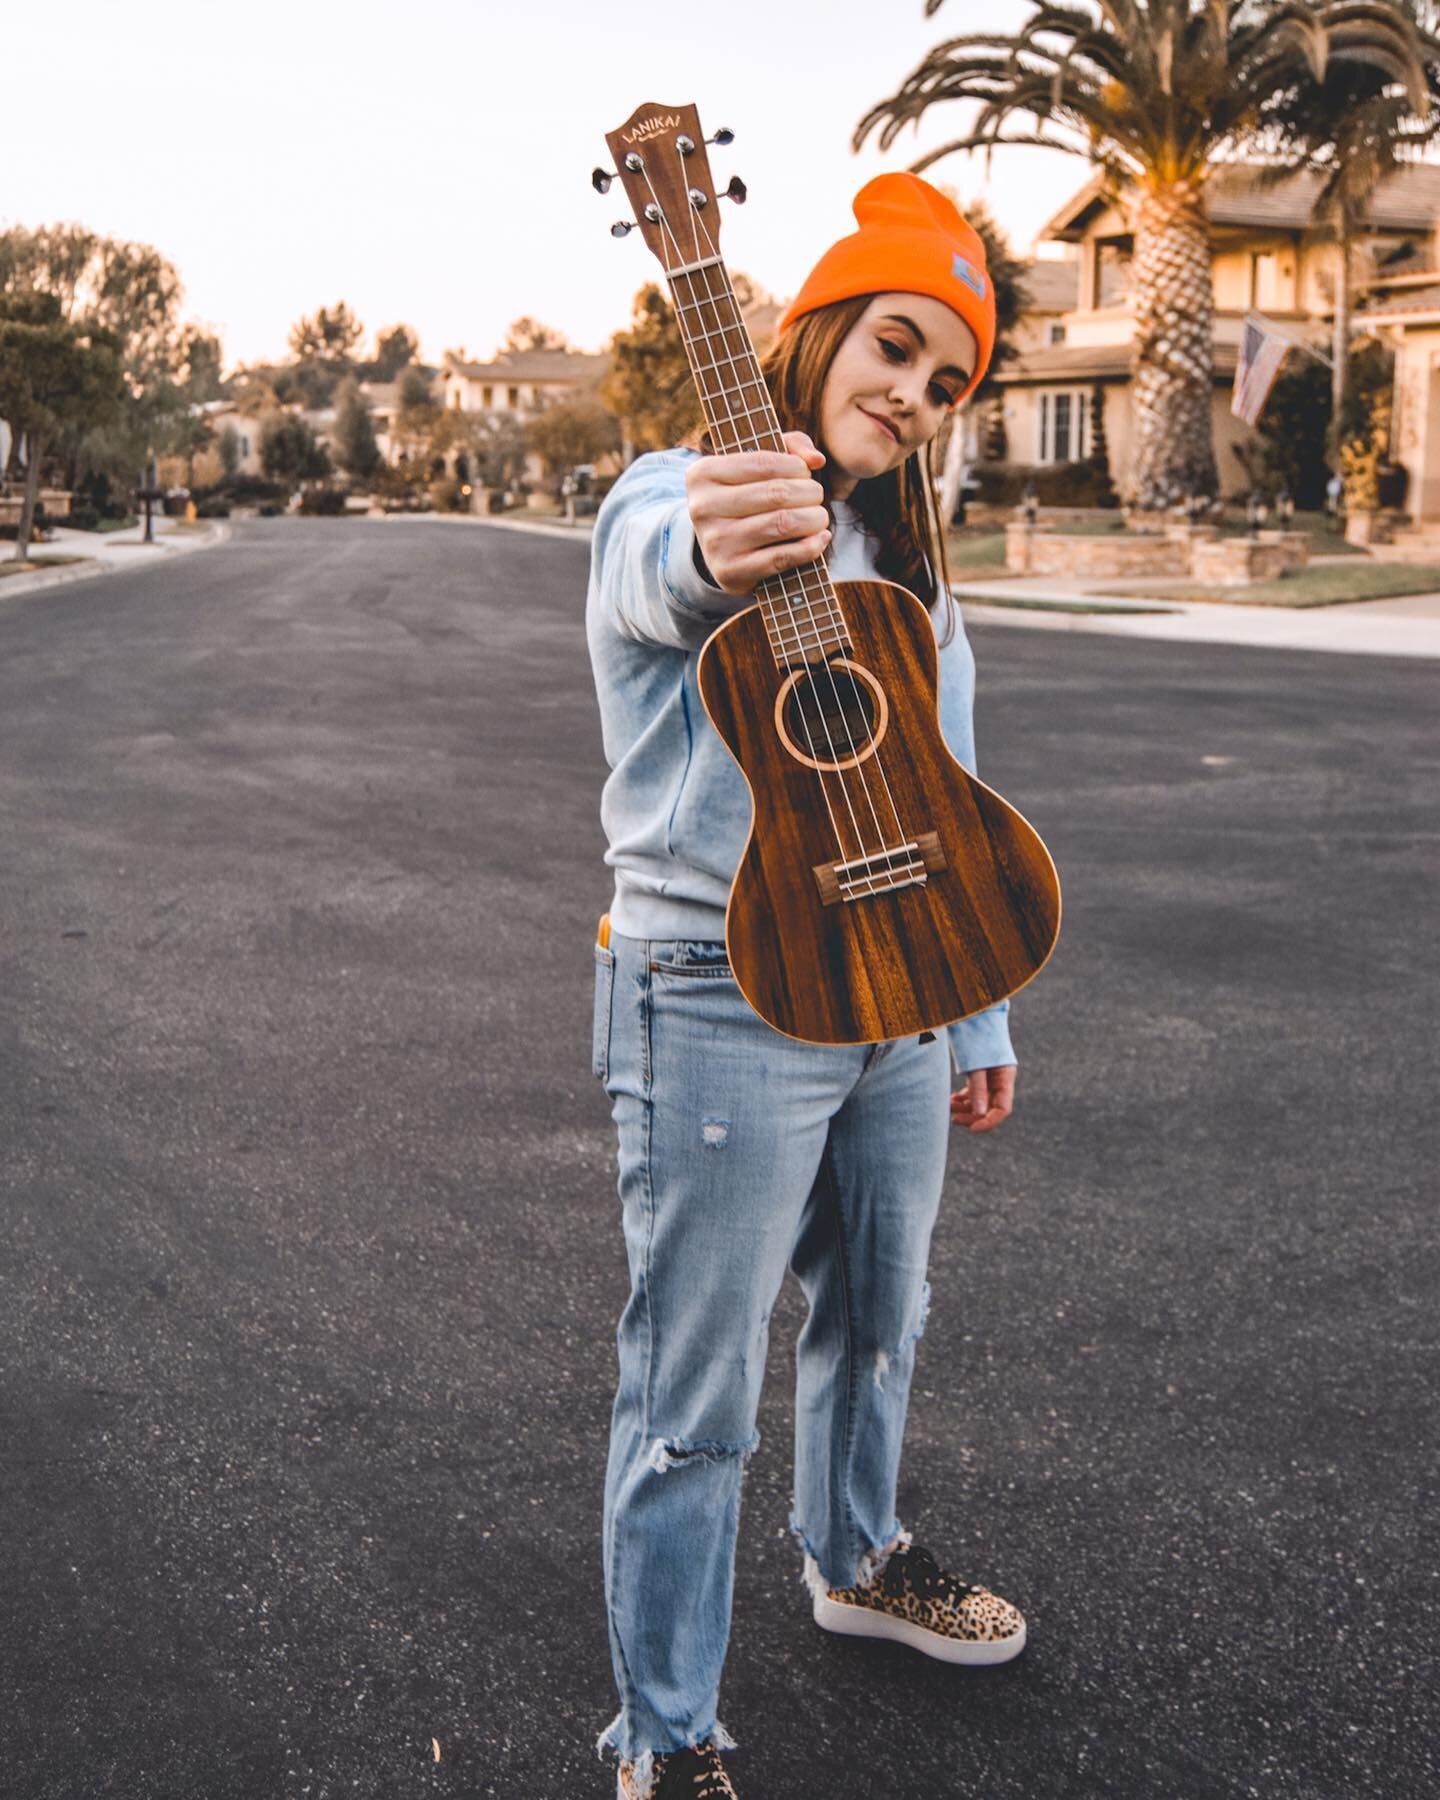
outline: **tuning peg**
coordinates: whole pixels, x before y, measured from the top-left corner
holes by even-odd
[[[717,144],[722,146],[730,144],[733,140],[735,134],[731,129],[723,127],[718,129],[713,136],[704,141],[708,144]]]
[[[634,221],[620,220],[611,225],[610,232],[613,237],[622,238],[634,228]]]
[[[593,186],[598,193],[603,194],[607,192],[614,178],[614,173],[598,167],[593,170],[591,178]]]
[[[747,197],[747,187],[738,175],[732,178],[722,197],[729,198],[737,204],[743,204]]]

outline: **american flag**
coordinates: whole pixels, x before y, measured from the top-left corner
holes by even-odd
[[[1252,426],[1256,424],[1287,351],[1294,346],[1292,341],[1259,315],[1252,313],[1245,318],[1232,398],[1232,413]]]

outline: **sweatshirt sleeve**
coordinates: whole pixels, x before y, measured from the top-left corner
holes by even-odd
[[[954,638],[940,649],[940,716],[942,733],[952,753],[973,774],[978,773],[976,766],[973,711],[976,667],[956,602]],[[953,1063],[959,1072],[1018,1064],[1009,1033],[1009,999],[948,1027]]]
[[[591,582],[594,597],[617,631],[638,642],[697,651],[721,622],[751,604],[752,596],[735,596],[712,584],[701,574],[695,557],[696,541],[687,503],[683,459],[672,452],[638,458],[616,483],[599,509],[592,545]]]

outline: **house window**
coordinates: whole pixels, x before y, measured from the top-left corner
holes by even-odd
[[[1039,393],[1037,463],[1079,461],[1086,455],[1088,393],[1082,389],[1070,390],[1044,390]]]
[[[1049,325],[1048,341],[1051,346],[1056,346],[1064,344],[1066,337],[1066,327],[1060,323],[1053,323]]]
[[[482,404],[485,409],[491,409],[493,405],[493,386],[485,385],[482,390]]]
[[[518,386],[509,386],[507,389],[507,406],[512,409],[517,409],[519,405],[519,390]]]
[[[1258,309],[1289,310],[1294,306],[1293,277],[1293,262],[1276,251],[1251,253],[1251,305]]]

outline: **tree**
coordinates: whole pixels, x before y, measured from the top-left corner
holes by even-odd
[[[1329,370],[1315,357],[1299,353],[1288,356],[1267,397],[1253,441],[1235,447],[1250,486],[1273,492],[1286,488],[1300,509],[1315,510],[1323,505],[1329,471],[1325,449],[1331,438],[1331,398]]]
[[[66,320],[60,298],[51,294],[31,292],[0,297],[0,412],[15,432],[26,436],[26,476],[15,556],[25,561],[33,528],[42,466],[50,446],[96,427],[119,410],[123,401],[123,377],[118,345],[113,335],[96,325]]]
[[[1394,352],[1375,339],[1367,339],[1356,348],[1352,361],[1352,373],[1337,431],[1340,471],[1344,485],[1345,508],[1348,514],[1373,513],[1380,507],[1380,471],[1388,455],[1393,399]]]
[[[389,382],[395,380],[403,369],[418,358],[419,350],[418,338],[412,329],[402,323],[378,335],[375,356],[367,368],[367,377],[378,382]]]
[[[313,315],[302,317],[291,329],[288,340],[295,361],[275,372],[270,382],[276,398],[284,405],[299,405],[308,410],[319,410],[331,404],[338,384],[356,369],[352,353],[364,330],[343,299],[330,308],[322,307]]]
[[[302,317],[290,330],[289,345],[295,360],[301,363],[313,361],[337,365],[349,363],[351,353],[363,334],[363,327],[344,301],[340,299],[333,308],[321,307],[314,315]]]
[[[954,202],[981,239],[996,303],[996,334],[993,354],[985,375],[966,407],[984,407],[1000,396],[993,382],[994,373],[1016,354],[1011,337],[1029,300],[1022,281],[1026,264],[1014,254],[1009,238],[982,201],[963,206],[954,190],[943,186],[941,190]],[[961,498],[963,431],[959,415],[951,415],[945,428],[940,485],[942,518],[955,519]]]
[[[259,448],[263,471],[272,479],[300,482],[321,479],[330,473],[330,459],[324,447],[318,443],[308,423],[296,414],[281,411],[270,414],[262,423]]]
[[[1440,92],[1440,45],[1413,17],[1414,8],[1398,0],[1395,9],[1402,16],[1392,54],[1372,64],[1349,61],[1330,62],[1318,84],[1307,84],[1282,97],[1270,115],[1286,146],[1285,158],[1271,173],[1271,179],[1284,179],[1296,168],[1308,168],[1322,178],[1314,216],[1335,231],[1339,264],[1333,311],[1330,454],[1337,456],[1339,423],[1345,400],[1350,346],[1355,246],[1376,188],[1435,137],[1440,119],[1434,100]]]
[[[419,368],[411,368],[406,371],[402,379],[398,397],[399,406],[403,410],[412,410],[433,405],[432,385],[429,379]]]
[[[340,387],[336,396],[336,414],[333,437],[336,459],[342,468],[361,478],[371,475],[381,459],[375,435],[370,408],[355,378],[350,376]]]
[[[187,398],[193,403],[204,403],[220,398],[222,385],[223,353],[219,338],[192,325],[185,330],[182,339],[183,363],[181,371],[181,382]]]
[[[595,398],[587,396],[556,403],[529,420],[525,432],[530,449],[540,456],[552,480],[577,465],[597,462],[605,455],[620,450],[620,432],[614,415]]]
[[[513,413],[471,415],[475,420],[474,449],[475,474],[479,484],[488,488],[507,489],[524,480],[528,448],[525,428]]]
[[[1159,508],[1217,488],[1212,421],[1213,287],[1204,194],[1207,172],[1218,157],[1274,150],[1280,127],[1270,122],[1284,96],[1323,79],[1335,64],[1404,67],[1415,27],[1396,0],[1073,0],[1064,6],[1030,0],[1031,16],[1013,37],[986,30],[938,45],[891,96],[872,107],[855,129],[856,150],[876,130],[883,149],[934,105],[955,101],[979,104],[968,131],[914,162],[918,172],[951,153],[1010,143],[1038,144],[1084,156],[1103,171],[1111,196],[1127,210],[1133,233],[1135,497],[1142,508]],[[1026,119],[1027,127],[1003,136],[1008,121]],[[926,0],[927,16],[944,0]]]
[[[563,350],[568,349],[568,341],[563,334],[527,315],[519,318],[509,326],[501,353],[523,353],[532,351]]]
[[[700,422],[700,406],[675,314],[660,285],[648,282],[635,297],[630,329],[615,333],[609,346],[611,365],[600,385],[599,397],[621,422],[627,440],[638,450],[665,449],[677,444]]]
[[[195,479],[195,459],[215,443],[215,432],[212,422],[201,408],[192,408],[180,420],[171,436],[170,443],[171,452],[184,458],[186,466],[186,487],[193,487]]]
[[[184,385],[188,351],[180,322],[181,283],[173,266],[151,246],[104,237],[72,223],[31,229],[16,226],[0,234],[0,296],[31,292],[49,295],[58,302],[62,320],[108,334],[121,363],[121,403],[71,440],[72,449],[91,466],[122,474],[130,482],[150,454],[183,439],[190,401]]]

